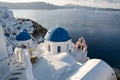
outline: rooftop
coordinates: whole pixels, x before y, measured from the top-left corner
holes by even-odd
[[[68,33],[64,28],[60,27],[54,27],[50,29],[45,36],[44,39],[49,41],[58,42],[63,42],[67,41],[71,39]]]
[[[31,39],[31,37],[29,33],[28,33],[26,29],[23,29],[23,31],[19,33],[16,37],[16,40],[19,41],[25,41]]]

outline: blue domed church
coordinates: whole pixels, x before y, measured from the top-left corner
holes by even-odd
[[[30,47],[32,43],[32,37],[31,36],[26,29],[24,29],[19,33],[18,34],[16,37],[16,39],[18,46],[23,45],[28,46],[26,47]]]
[[[44,38],[44,42],[46,50],[51,54],[58,54],[64,52],[73,52],[74,50],[74,45],[72,41],[71,42],[71,38],[68,33],[64,28],[60,27],[54,27],[49,30],[48,31]]]

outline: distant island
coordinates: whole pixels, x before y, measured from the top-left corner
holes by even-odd
[[[10,9],[36,9],[47,10],[60,9],[76,9],[83,8],[88,9],[101,10],[105,10],[116,11],[120,11],[120,9],[108,8],[101,8],[97,7],[83,6],[71,4],[67,4],[62,6],[52,4],[44,2],[33,2],[19,3],[12,3],[4,2],[0,2],[0,7],[6,6],[7,7]]]

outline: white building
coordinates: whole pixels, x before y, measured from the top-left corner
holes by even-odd
[[[11,22],[14,17],[13,16],[13,12],[12,11],[8,11],[10,10],[6,7],[0,7],[0,23],[1,21],[3,25],[6,25]]]
[[[8,57],[6,45],[6,40],[5,39],[4,32],[1,25],[0,26],[0,80],[2,80],[2,77],[6,76],[6,75],[10,70],[9,69],[8,60],[9,58]]]
[[[48,31],[44,38],[44,43],[42,44],[43,46],[41,47],[39,46],[41,50],[41,53],[43,49],[43,53],[52,54],[56,55],[61,53],[65,52],[71,55],[76,61],[84,63],[87,59],[87,46],[84,39],[82,38],[80,38],[78,42],[75,44],[72,42],[71,38],[68,33],[64,28],[60,27],[54,27],[49,30]]]
[[[58,54],[64,52],[74,52],[74,45],[72,41],[71,40],[71,39],[66,30],[60,27],[54,27],[49,30],[44,38],[44,47],[46,48],[46,52],[47,51],[51,54]]]
[[[78,73],[76,73],[67,80],[117,80],[116,77],[115,73],[111,67],[105,62],[99,59],[91,59],[87,61],[77,72]]]
[[[44,58],[54,66],[54,67],[56,71],[59,65],[59,67],[58,74],[67,75],[71,76],[65,79],[66,80],[116,80],[116,76],[114,71],[113,70],[108,64],[103,61],[99,59],[89,59],[87,62],[87,45],[83,37],[79,38],[79,39],[76,43],[76,44],[73,43],[69,35],[66,30],[60,27],[55,27],[51,29],[47,32],[47,33],[44,39],[44,43],[42,44],[43,46],[39,49],[43,49],[44,46],[44,52],[46,49],[45,55],[43,55]],[[78,68],[77,72],[72,69],[75,69],[73,68],[71,63],[73,63],[69,61],[72,60],[74,62],[75,59],[76,61],[80,63],[78,64],[75,62],[74,65],[75,67],[75,63],[77,65],[79,65],[80,68]],[[63,56],[64,52],[69,55],[69,58],[65,56]],[[67,67],[63,72],[63,70],[65,67],[67,63],[70,66],[68,67],[67,65]],[[64,79],[65,76],[60,76],[62,77],[58,79]],[[73,70],[72,74],[69,71]],[[52,57],[48,55],[51,54],[52,54]],[[71,55],[72,59],[69,59]],[[70,73],[65,73],[67,72],[65,70],[66,70]],[[46,56],[47,54],[47,58]],[[60,66],[59,64],[60,62]],[[60,70],[60,74],[59,72]],[[60,57],[57,57],[58,56]],[[73,59],[74,57],[74,60]]]

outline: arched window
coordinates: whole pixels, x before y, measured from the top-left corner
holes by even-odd
[[[61,47],[59,45],[57,48],[57,52],[61,52]]]
[[[81,39],[81,43],[83,43],[83,39]]]
[[[48,45],[48,50],[50,53],[50,45]]]
[[[84,46],[82,46],[82,50],[84,50]]]

